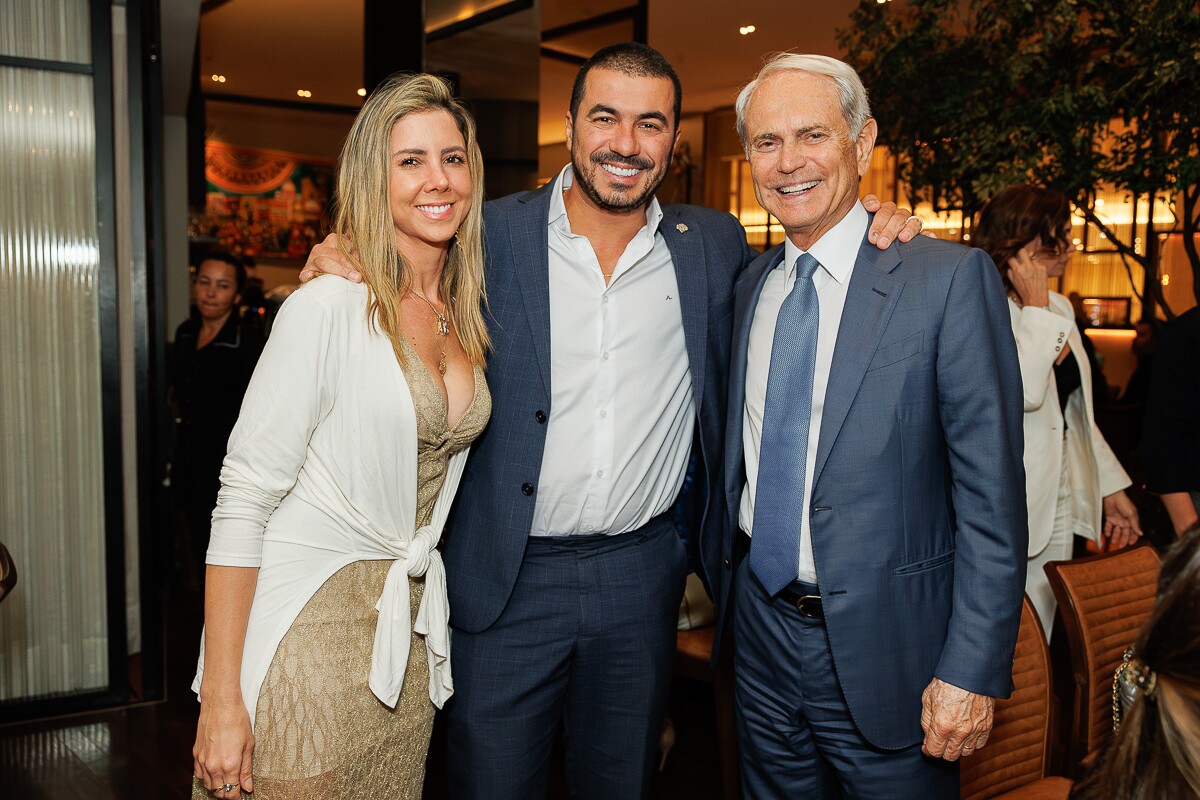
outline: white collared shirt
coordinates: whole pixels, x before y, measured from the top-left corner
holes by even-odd
[[[819,302],[818,334],[806,460],[798,571],[799,580],[818,583],[812,548],[809,514],[813,478],[826,390],[833,356],[850,279],[859,250],[869,224],[867,212],[857,201],[843,219],[815,243],[809,251],[822,266],[813,275]],[[743,421],[743,436],[747,481],[739,509],[739,526],[752,536],[752,529],[766,391],[776,321],[781,305],[794,286],[796,278],[796,261],[803,252],[788,239],[785,243],[784,259],[766,279],[757,304],[749,338]]]
[[[557,178],[552,192],[548,223],[551,348],[551,408],[531,532],[535,535],[616,534],[636,529],[670,507],[682,485],[692,441],[695,407],[675,271],[665,239],[657,230],[663,214],[656,198],[646,208],[646,225],[634,236],[617,262],[610,284],[606,288],[595,253],[588,238],[572,233],[562,192],[573,183],[573,170],[568,164]]]

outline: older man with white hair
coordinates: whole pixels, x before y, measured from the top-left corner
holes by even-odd
[[[983,746],[990,731],[994,698],[1008,696],[1024,579],[1027,531],[1024,510],[1021,379],[1003,291],[990,259],[981,251],[923,237],[879,251],[865,240],[871,217],[856,199],[877,135],[863,85],[849,65],[821,56],[782,54],[771,59],[737,99],[738,126],[761,205],[782,222],[788,239],[752,263],[737,282],[725,466],[730,531],[722,558],[737,577],[720,585],[721,619],[734,627],[738,721],[746,797],[952,798],[958,795],[957,759]]]

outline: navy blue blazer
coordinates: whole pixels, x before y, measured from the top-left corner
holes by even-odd
[[[551,183],[535,191],[520,193],[488,203],[485,210],[487,314],[494,349],[488,361],[487,378],[492,397],[492,420],[472,448],[456,500],[444,550],[453,626],[474,633],[489,628],[505,607],[516,580],[530,532],[548,422],[552,415],[548,256],[548,232]],[[734,280],[756,254],[746,243],[744,231],[732,215],[694,206],[665,206],[659,229],[669,247],[676,273],[697,418],[695,443],[704,473],[697,481],[710,486],[702,525],[724,525],[724,511],[713,506],[724,500],[718,482],[722,461]],[[720,536],[695,537],[711,549],[705,562],[719,561]]]
[[[903,748],[921,741],[921,694],[934,676],[967,690],[996,697],[1008,697],[1025,577],[1027,537],[1023,453],[1021,376],[1004,292],[995,266],[983,251],[924,237],[880,251],[864,239],[850,281],[830,373],[818,443],[810,510],[813,549],[829,638],[838,677],[855,723],[868,741],[881,748]],[[745,479],[742,436],[747,348],[756,304],[767,274],[782,260],[782,245],[764,254],[747,268],[737,283],[725,460],[727,526],[722,558],[736,562],[747,538],[737,532],[738,503]],[[728,618],[730,594],[727,580],[718,595],[720,620]]]

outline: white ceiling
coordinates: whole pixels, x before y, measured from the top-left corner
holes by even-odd
[[[362,0],[229,0],[200,15],[201,72],[204,91],[213,95],[227,94],[298,101],[297,89],[311,91],[311,102],[353,106],[361,102],[356,92],[362,85],[361,33],[363,22]],[[834,29],[844,26],[858,0],[649,0],[649,41],[675,65],[684,86],[684,112],[693,113],[730,105],[741,85],[754,73],[766,53],[787,49],[838,55]],[[540,14],[543,29],[629,5],[631,0],[538,0],[534,9],[431,45],[426,52],[430,61],[453,62],[474,95],[532,100],[532,80],[517,81],[514,76],[530,74]],[[545,143],[563,140],[563,117],[576,67],[549,59],[540,58],[540,140]],[[431,25],[497,4],[498,0],[426,0]],[[172,0],[164,4],[164,34],[174,19],[194,16],[198,0]],[[564,49],[585,50],[596,45],[586,36],[547,43]],[[629,25],[618,25],[597,35],[628,38]],[[168,50],[180,34],[177,21],[164,48]],[[737,29],[754,24],[755,32],[743,37]],[[213,74],[225,76],[225,83],[212,82]]]

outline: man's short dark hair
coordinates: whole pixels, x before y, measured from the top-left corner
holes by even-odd
[[[586,77],[591,70],[599,68],[612,70],[635,77],[670,78],[674,88],[674,126],[678,128],[681,112],[682,90],[680,80],[675,70],[661,53],[648,45],[635,42],[622,42],[605,47],[598,51],[581,66],[574,82],[570,104],[571,120],[576,120],[584,92]]]
[[[223,248],[212,248],[205,252],[196,263],[196,271],[206,261],[213,260],[228,264],[234,268],[235,274],[236,289],[239,293],[244,289],[247,279],[247,273],[242,259],[231,251]]]

